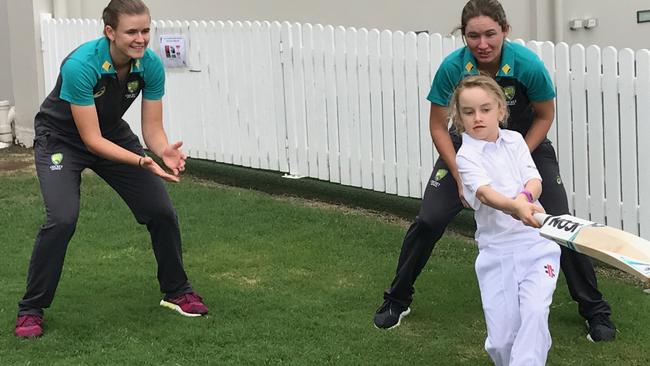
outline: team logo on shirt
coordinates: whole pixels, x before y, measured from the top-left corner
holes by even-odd
[[[439,181],[445,177],[448,173],[448,170],[444,169],[439,169],[436,173],[434,177],[435,181]]]
[[[105,92],[106,90],[106,86],[102,86],[99,90],[96,91],[93,95],[94,98],[98,98],[102,96]]]
[[[504,93],[507,101],[511,101],[514,97],[516,92],[515,86],[508,86],[504,88],[503,89]]]
[[[555,277],[555,273],[554,269],[551,264],[544,265],[545,273],[547,273],[550,278],[554,278]]]
[[[138,80],[135,80],[128,82],[126,86],[128,92],[125,94],[125,98],[129,99],[133,99],[137,97],[138,94],[139,82]]]
[[[58,171],[62,170],[63,166],[61,164],[63,160],[63,154],[61,153],[55,153],[51,155],[51,160],[52,164],[49,168],[53,171]]]
[[[509,106],[513,106],[517,104],[517,100],[514,98],[516,93],[516,89],[515,86],[507,86],[503,88],[503,89],[506,100],[506,104]]]
[[[444,169],[438,169],[435,174],[433,180],[430,181],[431,186],[438,188],[440,184],[439,181],[443,179],[448,174],[448,170]]]
[[[127,83],[127,89],[129,93],[133,93],[134,92],[138,89],[139,85],[139,81],[138,80],[134,80]]]

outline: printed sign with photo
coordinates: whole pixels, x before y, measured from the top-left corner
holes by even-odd
[[[186,59],[185,37],[181,35],[160,35],[160,55],[165,66],[169,68],[178,68],[187,66]]]

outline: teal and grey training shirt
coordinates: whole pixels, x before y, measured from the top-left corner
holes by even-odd
[[[150,100],[160,100],[164,94],[165,73],[161,60],[152,50],[146,49],[143,58],[132,60],[130,72],[125,80],[118,80],[109,51],[109,39],[102,37],[83,44],[68,55],[62,63],[55,87],[42,104],[35,120],[35,129],[37,135],[46,131],[74,138],[79,138],[79,134],[71,114],[70,104],[85,106],[94,104],[97,110],[101,132],[104,137],[121,137],[122,131],[130,131],[122,120],[122,116],[141,92],[144,98]]]
[[[527,48],[515,43],[505,41],[502,50],[501,64],[495,79],[504,91],[510,114],[506,128],[520,132],[524,137],[529,129],[535,116],[531,103],[552,100],[555,96],[555,90],[551,79],[543,63],[535,53]],[[434,78],[430,92],[427,98],[430,102],[442,106],[448,106],[455,88],[465,76],[478,74],[477,62],[468,47],[464,47],[453,52],[444,59]],[[452,128],[450,132],[455,142],[460,142],[460,138]]]

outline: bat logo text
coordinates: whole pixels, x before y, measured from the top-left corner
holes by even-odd
[[[550,221],[546,224],[548,225],[558,229],[562,229],[562,230],[573,233],[574,232],[580,227],[583,226],[579,223],[570,221],[570,220],[565,219],[558,217],[552,217]]]

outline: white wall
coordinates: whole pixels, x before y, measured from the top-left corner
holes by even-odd
[[[307,23],[318,23],[326,25],[337,25],[407,31],[429,30],[430,32],[446,34],[460,24],[460,12],[466,1],[460,0],[318,0],[186,0],[181,7],[178,0],[145,0],[154,19],[207,20],[273,20]],[[531,27],[529,22],[530,4],[532,0],[503,0],[502,3],[507,14],[512,14],[509,20],[512,24],[514,38],[530,38]],[[76,17],[99,18],[108,1],[101,0],[67,0],[69,16]]]
[[[0,41],[0,100],[9,100],[12,105],[14,101],[12,83],[11,63],[9,55],[10,55],[10,44],[8,36],[1,36]],[[7,12],[7,0],[0,0],[0,35],[8,35],[9,31]]]
[[[636,23],[637,10],[650,10],[650,0],[628,0],[620,1],[598,0],[584,1],[566,0],[564,10],[564,23],[566,27],[565,35],[567,43],[580,43],[586,45],[596,44],[602,47],[607,46],[613,46],[620,49],[625,47],[635,49],[645,48],[650,50],[650,23]],[[576,18],[580,19],[591,18],[597,18],[599,22],[598,26],[592,29],[568,30],[568,21]]]
[[[274,20],[307,23],[313,23],[409,31],[428,30],[433,33],[447,34],[460,23],[460,12],[467,0],[301,0],[186,0],[181,7],[178,0],[146,0],[154,19],[211,20]],[[650,9],[650,0],[627,0],[615,2],[608,0],[501,0],[513,28],[511,38],[533,39],[543,41],[591,44],[621,48],[649,48],[650,23],[636,24],[636,10]],[[53,0],[63,3],[69,17],[99,18],[108,0]],[[600,23],[595,29],[573,31],[569,29],[569,19],[597,17]]]
[[[52,0],[11,0],[7,2],[9,37],[11,49],[10,54],[13,92],[15,101],[16,119],[16,136],[19,142],[27,146],[31,146],[33,137],[33,123],[34,117],[45,95],[43,89],[43,73],[40,34],[40,13],[51,13]]]

